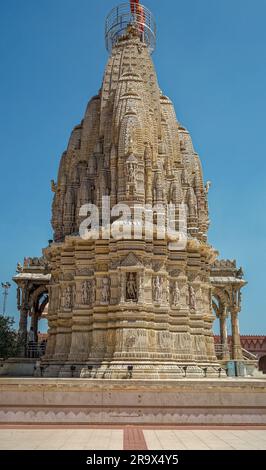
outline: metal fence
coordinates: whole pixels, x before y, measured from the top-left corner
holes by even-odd
[[[156,45],[156,25],[155,20],[152,14],[145,6],[138,4],[133,7],[128,3],[123,3],[111,10],[106,19],[105,30],[105,37],[107,52],[111,52],[113,47],[117,42],[121,36],[125,34],[129,25],[135,26],[143,43],[147,45],[151,54],[154,50]]]
[[[19,352],[19,356],[22,356],[28,358],[38,358],[42,357],[45,353],[46,349],[46,342],[36,343],[38,342],[28,342],[25,347],[22,347]]]

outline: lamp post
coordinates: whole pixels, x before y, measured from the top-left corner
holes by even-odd
[[[8,294],[8,290],[11,286],[12,285],[8,282],[3,283],[2,281],[1,285],[3,289],[3,294],[4,298],[3,303],[3,316],[5,315],[7,299]]]

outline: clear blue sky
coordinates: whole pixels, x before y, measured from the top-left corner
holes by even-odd
[[[157,48],[154,57],[161,89],[174,101],[178,118],[190,131],[196,148],[202,159],[205,180],[211,180],[213,184],[209,194],[211,225],[209,240],[219,250],[222,257],[234,259],[243,266],[248,284],[243,293],[243,306],[240,323],[242,333],[266,334],[266,288],[265,275],[266,257],[265,242],[266,222],[265,217],[266,197],[265,182],[266,166],[265,162],[266,134],[265,128],[266,96],[265,78],[266,74],[266,0],[227,0],[145,0],[145,5],[155,13],[158,27]],[[0,88],[1,179],[0,281],[10,280],[15,271],[17,261],[23,262],[23,256],[39,256],[42,248],[52,236],[50,227],[51,201],[50,180],[56,177],[60,156],[66,147],[71,130],[82,118],[88,100],[99,90],[107,57],[104,44],[104,19],[109,10],[119,2],[115,0],[0,0],[0,53],[1,57]],[[8,301],[8,314],[16,315],[16,293],[13,285]]]

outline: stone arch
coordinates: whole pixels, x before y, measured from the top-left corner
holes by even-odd
[[[30,296],[30,313],[29,313],[31,317],[31,327],[33,327],[36,340],[37,342],[38,332],[38,323],[43,313],[43,312],[49,301],[49,299],[48,290],[46,285],[42,285],[40,286],[34,290]]]
[[[230,301],[230,296],[228,292],[225,288],[214,288],[212,294],[213,298],[216,299],[219,305],[228,305]]]

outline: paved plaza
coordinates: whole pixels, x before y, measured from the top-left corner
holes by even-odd
[[[0,450],[7,450],[266,450],[266,428],[262,429],[255,428],[251,429],[229,428],[195,429],[161,429],[136,427],[112,428],[106,426],[102,428],[74,427],[69,428],[63,427],[28,427],[18,426],[14,427],[2,425],[0,429]]]

